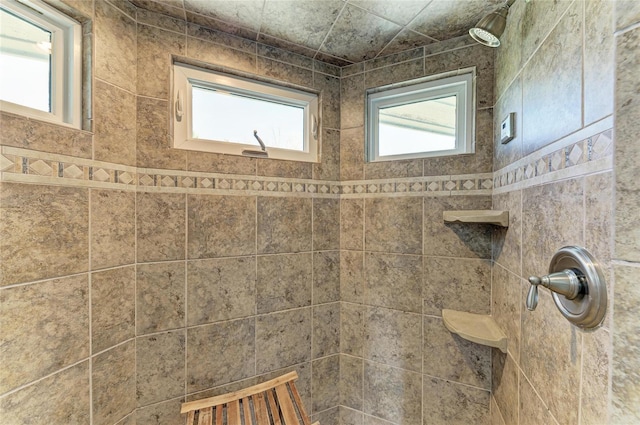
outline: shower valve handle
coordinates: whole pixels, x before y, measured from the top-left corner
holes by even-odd
[[[532,276],[528,279],[531,285],[526,300],[526,305],[528,310],[533,311],[537,307],[538,301],[538,286],[541,285],[556,293],[563,295],[567,299],[572,300],[578,297],[584,290],[584,284],[580,281],[584,278],[579,270],[565,269],[565,270],[540,277],[536,276]]]

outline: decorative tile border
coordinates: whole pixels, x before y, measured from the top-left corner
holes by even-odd
[[[605,170],[612,168],[613,143],[611,126],[607,127],[610,120],[606,119],[541,149],[493,173],[433,176],[376,180],[348,181],[341,182],[223,174],[139,168],[62,155],[5,146],[0,149],[0,181],[135,190],[151,192],[199,193],[242,195],[290,196],[359,198],[366,197],[483,195],[489,196],[495,193],[503,193],[553,181]],[[600,130],[589,137],[583,136],[594,130]]]

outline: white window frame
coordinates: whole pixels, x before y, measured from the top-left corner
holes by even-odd
[[[475,133],[475,69],[469,69],[456,75],[442,74],[435,76],[406,83],[399,87],[395,85],[374,89],[368,91],[366,104],[367,108],[366,116],[367,122],[366,128],[367,162],[377,162],[406,159],[434,157],[474,153],[475,149],[474,137]],[[457,96],[456,121],[456,135],[455,148],[449,150],[431,151],[394,155],[380,156],[379,151],[379,109],[452,96]]]
[[[172,95],[173,103],[171,111],[173,130],[173,148],[236,155],[242,155],[244,150],[260,150],[260,147],[255,145],[204,139],[194,139],[192,132],[192,89],[194,84],[198,87],[208,87],[250,96],[260,100],[273,101],[303,108],[304,112],[304,136],[303,151],[278,148],[269,146],[269,141],[265,139],[267,158],[308,162],[319,162],[319,133],[318,98],[317,94],[239,77],[179,63],[173,63],[173,82]],[[252,128],[248,127],[246,131],[251,132]]]
[[[82,116],[82,29],[81,24],[52,7],[39,0],[1,0],[0,7],[52,33],[51,77],[51,112],[43,111],[6,101],[0,101],[0,109],[6,111],[76,128],[81,128]]]

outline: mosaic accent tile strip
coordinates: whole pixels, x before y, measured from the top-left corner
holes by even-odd
[[[272,196],[355,197],[490,195],[495,192],[503,192],[537,184],[558,178],[566,178],[597,171],[604,167],[610,167],[613,153],[612,129],[608,129],[592,136],[575,142],[557,142],[555,150],[552,145],[528,156],[494,173],[434,176],[395,179],[339,182],[301,179],[292,179],[165,170],[144,169],[61,155],[4,146],[0,152],[0,171],[3,181],[18,181],[48,184],[115,188],[128,190],[231,194],[260,194]]]
[[[605,159],[611,159],[613,154],[613,147],[612,128],[593,136],[576,142],[541,155],[537,153],[532,154],[517,163],[515,167],[511,166],[506,167],[494,173],[493,184],[493,189],[504,189],[524,181],[525,187],[528,181],[533,181],[544,176],[551,177],[550,174],[565,171],[570,172],[575,169],[576,175],[580,175],[579,167]]]

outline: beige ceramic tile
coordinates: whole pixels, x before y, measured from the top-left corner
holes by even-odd
[[[499,410],[497,415],[504,419],[504,424],[517,424],[519,411],[518,408],[518,386],[519,372],[518,365],[511,356],[500,352],[499,350],[493,350],[492,353],[493,360],[491,373],[492,377],[492,383],[491,388],[493,397]]]
[[[481,224],[445,224],[442,219],[444,210],[480,210],[491,209],[491,198],[482,196],[460,196],[462,197],[439,198],[424,198],[424,255],[435,256],[477,258],[491,258],[491,235],[493,226]]]
[[[91,266],[92,270],[135,263],[135,192],[127,191],[103,190],[91,189]]]
[[[365,162],[364,147],[364,129],[362,126],[345,129],[345,124],[341,132],[340,147],[340,180],[359,180],[364,179],[364,166]]]
[[[257,175],[262,176],[288,178],[295,178],[312,179],[313,164],[309,162],[290,161],[286,160],[268,159],[263,159],[257,158]],[[266,145],[269,146],[268,136],[264,136]]]
[[[233,155],[216,154],[203,152],[187,151],[187,166],[188,170],[193,171],[231,174],[252,175],[256,175],[256,159]]]
[[[88,247],[89,195],[87,189],[63,187],[4,183],[0,192],[0,213],[2,217],[0,221],[0,286],[83,272],[88,270]]]
[[[179,34],[144,25],[138,25],[137,32],[137,46],[138,50],[137,65],[137,94],[160,99],[168,99],[170,94],[171,55],[180,55],[184,56],[186,48],[186,38],[184,34]]]
[[[640,22],[640,5],[637,1],[633,0],[620,0],[616,2],[615,14],[616,20],[616,29],[620,30],[639,22]]]
[[[367,361],[364,368],[364,413],[372,415],[396,423],[408,423],[415,424],[420,422],[421,414],[421,395],[422,377],[419,373],[411,372]]]
[[[523,134],[522,93],[522,78],[519,74],[507,88],[496,103],[494,111],[494,149],[493,166],[494,170],[499,170],[521,158],[523,156],[522,149]],[[500,128],[503,121],[507,118],[509,113],[515,113],[515,131],[514,138],[506,144],[501,144]]]
[[[35,420],[52,423],[65,423],[85,424],[90,423],[90,399],[89,362],[85,361],[4,397],[0,399],[0,409],[3,419],[9,425],[27,424]]]
[[[612,382],[612,422],[616,424],[632,423],[640,421],[640,413],[635,407],[640,406],[640,326],[638,320],[640,309],[638,301],[640,297],[640,287],[637,283],[640,276],[640,268],[636,266],[615,265],[614,269],[615,275],[615,298],[616,302],[614,306],[613,346],[612,367],[613,371]]]
[[[364,355],[364,328],[366,307],[360,305],[343,302],[341,303],[340,338],[340,353],[361,357]]]
[[[325,122],[323,123],[324,129],[322,133],[322,138],[320,142],[321,155],[320,162],[313,164],[312,174],[314,179],[319,180],[329,180],[336,181],[340,179],[340,130],[327,129],[329,124]],[[338,109],[332,105],[328,108],[331,109]]]
[[[137,96],[137,127],[136,162],[138,167],[180,170],[186,169],[186,151],[172,148],[172,138],[169,134],[169,105],[168,101]]]
[[[211,26],[190,24],[187,25],[187,34],[188,36],[230,47],[248,53],[252,54],[256,53],[256,43],[247,38],[238,37],[225,31],[218,31]]]
[[[317,252],[313,254],[313,274],[312,303],[315,305],[330,302],[340,301],[340,251],[327,251],[325,252]]]
[[[524,376],[520,373],[519,384],[519,415],[520,425],[538,425],[541,423],[555,425],[558,423],[531,386]]]
[[[422,254],[422,199],[414,197],[404,197],[402,198],[374,198],[365,200],[365,250],[370,251],[412,254]]]
[[[423,172],[423,161],[420,159],[413,159],[411,160],[402,160],[379,162],[367,162],[364,166],[365,179],[369,180],[378,179],[405,178],[422,176]]]
[[[180,330],[149,336],[136,338],[136,383],[137,405],[144,406],[158,402],[182,396],[184,392],[185,372],[185,330]]]
[[[545,42],[550,33],[557,25],[561,17],[571,4],[571,0],[561,0],[553,3],[543,3],[533,4],[533,2],[526,5],[522,19],[521,36],[522,49],[521,62],[523,64],[528,61],[533,53],[541,44]]]
[[[605,423],[609,423],[608,400],[608,393],[609,387],[608,382],[611,354],[610,332],[604,329],[600,329],[592,333],[584,333],[583,338],[584,344],[582,374],[581,415],[581,424],[588,425],[596,425]]]
[[[365,88],[376,88],[386,86],[391,84],[404,82],[418,78],[424,75],[423,57],[420,57],[404,62],[392,64],[389,66],[368,71],[365,72]]]
[[[185,258],[185,195],[180,194],[156,193],[137,193],[136,201],[137,213],[137,262],[176,260]]]
[[[508,350],[511,355],[517,362],[520,357],[521,323],[521,311],[524,307],[523,304],[523,292],[528,290],[529,283],[498,265],[494,265],[492,269],[492,306],[491,311],[493,318],[506,335],[508,340]]]
[[[136,281],[135,266],[126,267],[91,273],[92,339],[92,351],[96,353],[115,345],[135,336],[135,287]]]
[[[582,334],[577,328],[573,326],[561,315],[547,290],[540,292],[540,299],[536,310],[531,312],[523,308],[522,340],[520,366],[523,372],[528,378],[542,399],[560,423],[576,423],[578,417],[579,393],[574,388],[579,388],[580,380],[580,369],[582,353]],[[553,344],[539,344],[542,339],[553,342]],[[521,422],[525,419],[521,411]]]
[[[187,44],[186,55],[190,58],[209,63],[210,64],[223,66],[242,71],[256,73],[256,58],[255,54],[251,54],[222,45],[208,42],[203,40],[191,37],[187,37]]]
[[[340,412],[338,406],[329,409],[312,415],[311,414],[310,419],[313,423],[317,422],[321,422],[323,424],[338,424],[340,419]]]
[[[340,200],[336,199],[323,199],[317,198],[313,200],[313,249],[316,251],[338,249],[340,248]]]
[[[314,359],[340,353],[340,324],[341,312],[340,303],[337,302],[328,304],[313,306],[313,325],[312,354]]]
[[[341,79],[315,71],[314,74],[314,88],[321,91],[322,113],[322,126],[326,129],[340,129],[340,87]]]
[[[364,357],[369,360],[416,372],[421,372],[422,368],[421,362],[423,350],[420,342],[422,337],[421,315],[376,307],[369,307],[365,310],[364,323]]]
[[[257,43],[257,54],[258,56],[275,60],[296,66],[309,69],[314,69],[315,62],[312,58],[305,56],[277,47],[265,44]],[[326,74],[333,75],[331,72],[325,71]]]
[[[425,376],[423,386],[423,425],[446,425],[459,423],[463,424],[486,425],[490,424],[490,414],[489,410],[490,400],[490,392],[479,389]]]
[[[256,320],[256,361],[257,373],[264,373],[311,360],[311,336],[312,332],[311,308],[302,308],[259,316]]]
[[[258,314],[266,313],[294,308],[311,306],[312,284],[312,253],[302,253],[300,254],[290,254],[259,256],[257,260],[256,301]]]
[[[614,65],[614,53],[613,18],[615,2],[590,0],[585,3],[584,79],[584,125],[588,124],[613,113]]]
[[[136,24],[135,20],[126,15],[105,1],[95,1],[95,76],[103,80],[134,93],[136,89]]]
[[[637,142],[637,136],[640,128],[637,117],[640,112],[638,100],[638,94],[640,90],[640,83],[635,72],[640,65],[640,59],[637,54],[637,47],[640,42],[640,28],[635,28],[617,37],[616,54],[616,81],[615,104],[616,125],[615,132],[616,202],[615,258],[629,261],[640,262],[640,226],[637,211],[637,206],[640,202],[640,184],[637,178],[637,166],[640,155],[640,148]],[[625,16],[631,10],[623,11],[618,4],[617,8],[619,19]],[[633,8],[636,18],[640,13],[637,6]]]
[[[172,423],[170,424],[182,425],[186,423],[186,415],[180,414],[180,408],[183,401],[179,399],[164,402],[146,407],[136,409],[136,425],[162,425]]]
[[[440,318],[424,316],[423,345],[423,373],[432,376],[489,390],[491,386],[491,348],[465,340],[447,330]]]
[[[310,88],[313,87],[313,70],[303,68],[277,61],[261,57],[257,57],[256,73],[262,76],[266,76],[268,79],[285,82],[306,88]]]
[[[2,111],[0,115],[0,127],[2,131],[0,135],[0,144],[22,148],[86,158],[91,158],[93,133],[42,122]]]
[[[189,393],[214,387],[247,378],[255,374],[255,363],[256,347],[255,342],[256,330],[254,318],[250,318],[219,323],[187,329],[187,392]]]
[[[582,25],[582,2],[573,5],[523,70],[522,78],[523,84],[523,143],[524,153],[528,154],[580,128],[581,124],[582,90],[581,81],[576,75],[580,75],[582,67],[582,33],[579,29]],[[531,4],[527,6],[533,10],[554,10],[569,2],[560,1],[549,7]],[[538,39],[538,34],[524,35],[528,28],[523,29],[523,42],[526,50],[528,37]],[[523,22],[528,22],[530,17],[526,13]]]
[[[365,97],[364,74],[358,74],[341,79],[340,100],[340,112],[341,116],[340,123],[342,129],[361,127],[364,125],[364,111]]]
[[[340,202],[340,237],[341,249],[362,250],[364,238],[363,234],[364,230],[364,199],[341,199]]]
[[[423,288],[424,310],[425,314],[440,316],[442,309],[448,309],[480,314],[488,314],[490,310],[491,284],[491,264],[489,260],[471,259],[459,259],[435,257],[424,257],[424,284]],[[459,296],[464,293],[464,297]]]
[[[187,261],[187,307],[188,325],[190,326],[250,316],[256,313],[256,260],[252,257],[240,257],[236,258]]]
[[[184,262],[171,262],[168,263],[138,264],[136,270],[136,333],[139,335],[183,327],[185,323],[185,267]]]
[[[422,308],[421,296],[422,290],[422,256],[400,255],[377,253],[366,253],[365,258],[365,303],[369,305],[384,307],[415,313],[422,313]]]
[[[490,423],[492,425],[506,425],[506,424],[497,405],[494,397],[492,395],[491,399],[490,408],[490,416],[491,414]],[[517,410],[517,405],[516,408]]]
[[[583,179],[574,179],[530,188],[523,191],[523,196],[522,200],[523,210],[522,220],[523,224],[522,236],[523,244],[523,276],[546,274],[551,258],[559,248],[569,245],[582,245],[584,240],[583,235]]]
[[[340,393],[336,389],[336,384],[340,379],[340,357],[338,354],[312,361],[312,405],[310,408],[312,412],[320,412],[338,406]]]
[[[136,96],[109,83],[96,79],[94,89],[94,124],[95,128],[94,145],[94,159],[109,162],[128,165],[136,165],[136,123],[132,118],[136,116]]]
[[[257,243],[258,253],[279,253],[307,251],[311,250],[312,239],[311,235],[312,225],[312,200],[299,198],[281,198],[259,197],[257,203]]]
[[[341,251],[340,270],[340,297],[341,301],[360,303],[364,302],[364,255],[362,252],[348,251]]]
[[[150,27],[155,27],[182,34],[185,33],[187,24],[184,18],[184,13],[174,18],[174,11],[169,4],[162,3],[154,1],[155,7],[151,3],[151,1],[146,0],[142,2],[138,1],[136,6],[138,6],[136,17],[139,31],[143,25],[147,25]],[[138,34],[138,46],[140,46],[140,42],[139,33]],[[181,2],[175,2],[179,5]],[[165,6],[164,10],[161,6]],[[138,75],[141,73],[138,70]]]
[[[345,355],[340,355],[340,380],[339,384],[340,394],[340,405],[354,409],[361,410],[363,401],[363,359]]]
[[[255,253],[256,235],[256,197],[193,195],[187,197],[188,209],[188,259],[245,255]]]
[[[493,210],[509,211],[509,224],[508,228],[495,227],[492,242],[493,260],[503,267],[518,275],[522,273],[521,267],[522,259],[522,191],[512,191],[507,193],[493,196]]]
[[[0,290],[0,304],[2,308],[2,319],[0,325],[0,361],[3,366],[0,370],[0,392],[4,393],[38,379],[80,360],[89,354],[89,294],[88,279],[86,275],[82,275]]]
[[[501,43],[495,54],[495,97],[496,101],[504,94],[511,82],[520,70],[522,49],[521,47],[522,33],[522,21],[526,6],[526,2],[516,2],[510,8],[504,33],[500,38]]]
[[[364,416],[362,412],[345,407],[341,406],[339,408],[339,425],[364,425]]]
[[[96,356],[92,361],[92,378],[93,424],[100,425],[113,424],[132,412],[136,407],[135,362],[135,341],[132,340]]]

